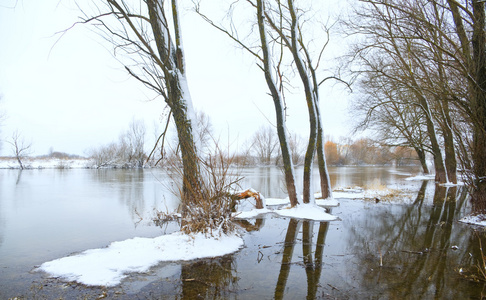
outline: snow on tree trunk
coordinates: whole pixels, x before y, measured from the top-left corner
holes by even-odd
[[[180,146],[183,166],[183,201],[193,202],[195,197],[202,191],[201,187],[199,163],[198,158],[198,150],[195,140],[194,126],[196,125],[196,120],[186,78],[184,59],[184,52],[182,47],[181,32],[179,21],[179,16],[176,1],[172,1],[172,10],[176,43],[172,41],[167,22],[163,9],[163,0],[148,0],[147,3],[152,29],[160,58],[163,64],[161,67],[164,73],[165,82],[167,90],[167,96],[166,101],[171,110],[175,123]]]

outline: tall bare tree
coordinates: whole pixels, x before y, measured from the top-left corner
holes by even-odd
[[[402,58],[398,58],[402,64],[396,68],[407,74],[407,80],[402,80],[416,93],[419,105],[422,105],[426,116],[433,116],[441,129],[445,147],[445,163],[449,180],[454,181],[455,157],[451,144],[455,142],[463,168],[470,171],[470,183],[473,188],[472,196],[474,207],[477,212],[486,212],[486,138],[486,58],[485,5],[483,0],[438,0],[430,1],[368,0],[363,2],[383,13],[378,15],[378,19],[386,21],[388,28],[394,28],[394,41],[400,41],[402,46]],[[368,26],[368,30],[382,30],[382,26]],[[428,103],[424,103],[419,94],[423,94]],[[392,40],[387,39],[388,46]],[[376,47],[375,41],[371,44]],[[436,155],[436,164],[439,163]],[[428,108],[423,104],[428,104]]]
[[[182,16],[179,10],[178,0],[136,0],[132,1],[124,0],[102,0],[103,6],[97,2],[97,12],[92,16],[86,15],[83,22],[95,24],[101,31],[103,36],[114,45],[115,55],[121,52],[125,55],[124,65],[128,73],[162,98],[169,109],[168,120],[172,118],[176,128],[182,165],[182,181],[181,194],[183,206],[183,214],[182,229],[188,231],[204,231],[219,226],[221,221],[225,224],[230,212],[226,212],[225,217],[214,220],[212,212],[196,208],[201,206],[210,210],[215,207],[212,202],[223,202],[227,200],[220,197],[223,193],[216,198],[209,195],[212,183],[205,181],[206,175],[201,175],[202,169],[196,117],[193,107],[189,89],[180,21]],[[192,221],[199,221],[203,219],[208,223],[204,226],[191,227]],[[158,139],[159,143],[165,139]]]
[[[274,104],[276,116],[276,126],[284,168],[284,172],[287,191],[289,195],[291,206],[296,206],[298,203],[293,163],[289,145],[289,141],[285,118],[285,110],[286,110],[283,87],[285,78],[282,73],[281,69],[283,58],[283,53],[280,47],[273,47],[270,43],[276,40],[271,36],[269,41],[268,35],[270,34],[265,21],[265,13],[266,11],[265,2],[260,0],[255,2],[247,0],[246,2],[252,10],[254,9],[257,22],[259,37],[258,50],[254,50],[250,44],[238,37],[237,29],[233,27],[233,23],[227,26],[232,30],[228,30],[225,26],[217,24],[202,12],[199,2],[195,2],[196,11],[202,18],[214,27],[219,30],[257,59],[258,64],[263,73]],[[234,2],[232,6],[238,3]]]
[[[306,20],[302,19],[299,14],[303,11],[295,6],[293,0],[287,0],[287,6],[283,5],[280,1],[276,1],[275,8],[266,13],[267,21],[275,32],[277,32],[282,41],[284,46],[290,51],[292,58],[292,62],[295,66],[304,88],[304,93],[309,115],[309,139],[304,161],[303,196],[303,202],[308,203],[313,199],[312,190],[312,172],[315,153],[317,152],[318,164],[320,179],[321,193],[323,198],[327,198],[332,196],[330,182],[324,150],[324,137],[319,102],[319,86],[328,79],[340,79],[333,76],[324,79],[319,82],[316,74],[323,52],[328,44],[329,34],[328,30],[324,31],[327,35],[327,40],[321,48],[315,66],[312,58],[309,49],[304,40],[302,26]],[[276,20],[285,20],[284,23],[280,21],[280,23]]]
[[[182,35],[177,1],[173,0],[168,4],[163,0],[147,0],[134,5],[124,0],[104,0],[105,6],[96,16],[86,17],[85,22],[94,22],[103,31],[105,35],[115,46],[116,51],[125,51],[135,63],[133,66],[125,65],[126,70],[135,78],[154,91],[164,99],[169,108],[177,129],[182,155],[184,174],[184,196],[190,203],[192,196],[190,192],[198,189],[200,184],[198,160],[197,156],[198,150],[194,141],[194,129],[195,123],[186,75],[185,57],[182,45]],[[172,26],[168,21],[172,19]]]
[[[289,87],[286,77],[282,70],[282,64],[284,60],[294,67],[291,73],[296,72],[301,80],[304,87],[304,96],[309,112],[309,140],[304,161],[303,202],[308,203],[313,199],[312,186],[312,172],[315,154],[317,150],[322,196],[326,198],[331,196],[330,182],[325,159],[322,124],[319,106],[319,85],[326,80],[318,81],[316,74],[320,60],[328,42],[320,49],[317,61],[314,65],[311,59],[311,54],[302,36],[302,25],[306,20],[300,18],[301,9],[294,7],[294,1],[289,1],[285,4],[280,1],[258,1],[246,0],[249,6],[257,9],[257,24],[259,29],[261,56],[253,51],[254,48],[243,42],[234,31],[234,27],[230,26],[231,30],[225,29],[221,26],[217,25],[206,16],[200,13],[209,23],[223,32],[262,62],[261,68],[265,74],[266,81],[275,104],[277,116],[277,130],[281,144],[281,148],[286,174],[290,174],[291,161],[287,143],[282,145],[282,141],[288,141],[288,138],[284,137],[285,131],[282,125],[285,118],[285,107],[282,103],[284,99],[283,94],[284,90]],[[230,4],[233,10],[236,3],[241,1],[237,1]],[[275,66],[270,63],[276,61]],[[285,177],[290,178],[291,174]]]
[[[366,73],[361,79],[358,84],[360,88],[360,94],[352,102],[352,111],[355,118],[358,122],[355,126],[355,130],[359,130],[368,129],[375,133],[376,138],[381,144],[394,147],[412,147],[417,154],[424,173],[429,174],[426,158],[426,154],[431,151],[427,132],[422,110],[412,102],[412,97],[408,90],[397,86],[390,80],[385,77],[371,73]]]
[[[449,58],[453,59],[457,63],[457,67],[461,72],[467,83],[468,94],[467,98],[462,98],[458,97],[453,100],[464,109],[469,118],[472,130],[472,140],[470,144],[470,148],[472,160],[472,183],[474,190],[472,194],[473,202],[477,212],[486,212],[486,150],[486,106],[486,25],[485,6],[484,1],[478,0],[467,0],[463,1],[447,0],[447,4],[450,10],[454,24],[454,31],[455,35],[459,41],[456,46],[457,53],[450,54]]]
[[[354,56],[359,58],[364,68],[359,71],[369,73],[376,77],[383,77],[388,83],[387,88],[402,89],[409,95],[410,104],[420,108],[430,144],[430,148],[433,156],[437,183],[444,183],[448,181],[447,174],[438,133],[434,110],[435,100],[440,99],[443,94],[436,83],[437,59],[437,50],[430,44],[420,39],[430,33],[420,31],[425,27],[414,21],[421,19],[420,13],[424,9],[423,4],[419,1],[412,3],[401,1],[362,0],[365,5],[356,10],[356,19],[360,20],[358,24],[353,24],[350,28],[365,36],[364,42],[355,49]],[[453,149],[454,145],[446,145]],[[452,171],[455,175],[455,165]]]

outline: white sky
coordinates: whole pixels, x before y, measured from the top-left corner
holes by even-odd
[[[150,93],[145,87],[129,76],[122,66],[111,54],[112,45],[103,45],[102,39],[87,26],[77,26],[66,34],[57,42],[59,35],[54,34],[67,28],[78,20],[79,13],[71,0],[51,0],[35,1],[17,0],[0,0],[0,94],[2,98],[0,106],[8,116],[0,129],[0,139],[6,141],[16,129],[27,140],[32,142],[34,155],[47,154],[51,147],[56,151],[85,155],[87,149],[117,140],[120,133],[126,130],[132,119],[143,119],[147,127],[147,143],[153,143],[154,124],[159,122],[164,105],[161,97],[149,102]],[[238,48],[225,36],[209,26],[193,13],[185,12],[182,22],[189,86],[195,108],[206,112],[210,117],[216,135],[240,145],[264,124],[274,123],[275,117],[272,100],[268,95],[263,75],[251,57]],[[321,105],[325,134],[337,137],[348,135],[349,131],[346,100],[349,96],[341,85],[330,84],[321,88]],[[288,130],[308,136],[308,117],[304,99],[288,97]],[[11,155],[10,146],[4,142],[0,147],[0,155]],[[345,49],[336,49],[341,55]],[[297,81],[293,85],[297,87],[301,84]],[[77,1],[82,4],[89,0]]]

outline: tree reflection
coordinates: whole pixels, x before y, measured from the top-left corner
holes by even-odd
[[[234,222],[243,228],[248,232],[254,231],[258,231],[264,226],[265,222],[265,218],[256,218],[254,223],[253,225],[250,221],[243,219],[235,219]]]
[[[299,221],[295,219],[290,219],[287,231],[284,245],[282,261],[277,283],[275,290],[275,299],[283,299],[285,288],[289,274],[290,270],[294,247],[297,238]]]
[[[188,263],[184,263],[181,267],[181,286],[180,299],[229,299],[231,296],[237,288],[238,276],[237,278],[233,260],[234,259],[233,255],[227,255],[222,257],[216,258],[199,260]]]
[[[306,269],[307,280],[308,288],[307,295],[307,299],[315,299],[316,297],[317,289],[321,274],[322,266],[322,260],[325,240],[328,229],[329,223],[327,222],[320,222],[320,223],[314,258],[314,262],[312,259],[312,236],[313,222],[309,221],[304,221],[303,228],[303,246],[304,262]]]
[[[314,222],[307,220],[301,221],[294,219],[290,219],[285,239],[281,266],[275,291],[274,298],[277,299],[283,299],[291,267],[294,248],[301,225],[302,227],[302,240],[303,262],[307,278],[307,299],[315,299],[322,269],[322,261],[324,246],[329,224],[328,222],[320,222],[314,257],[312,248],[313,242],[313,234]]]
[[[123,169],[100,169],[91,173],[95,177],[94,181],[105,185],[107,189],[112,189],[115,194],[114,195],[122,205],[126,206],[135,225],[141,220],[146,209],[144,193],[145,186],[144,185],[145,175],[143,169],[135,169],[131,170]]]
[[[355,266],[362,275],[361,284],[368,290],[385,298],[394,299],[435,297],[436,299],[451,298],[454,292],[463,287],[455,270],[458,261],[465,259],[469,254],[471,230],[460,224],[453,228],[456,223],[457,213],[467,200],[467,193],[466,189],[454,187],[450,188],[436,185],[432,205],[426,205],[423,200],[428,183],[424,182],[421,187],[413,204],[395,208],[404,209],[403,213],[398,212],[391,213],[386,209],[370,210],[372,220],[364,231],[362,225],[351,228],[350,244],[354,247],[358,260]],[[383,262],[383,266],[378,265],[381,258]],[[455,249],[457,244],[460,250]]]

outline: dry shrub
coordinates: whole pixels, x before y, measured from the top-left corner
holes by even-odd
[[[231,172],[230,166],[232,162],[232,158],[228,158],[217,146],[214,153],[208,155],[203,159],[199,159],[199,183],[195,185],[186,184],[186,191],[184,191],[182,182],[185,178],[181,166],[183,162],[173,162],[171,166],[172,172],[170,176],[176,184],[173,190],[182,201],[181,214],[181,230],[187,234],[194,233],[203,233],[209,236],[232,233],[236,228],[231,215],[233,209],[235,205],[235,197],[232,192],[241,179],[238,175]]]

